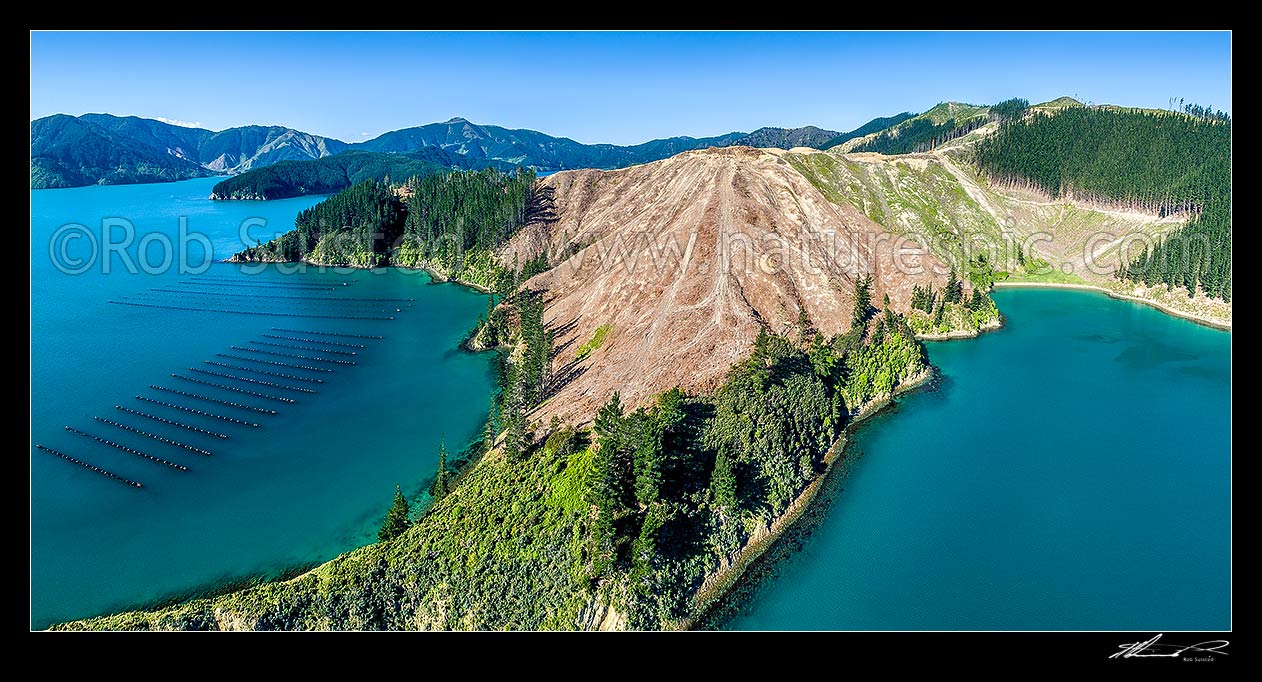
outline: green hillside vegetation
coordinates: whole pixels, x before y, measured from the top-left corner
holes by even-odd
[[[608,335],[612,329],[611,325],[606,324],[598,327],[594,332],[591,338],[580,346],[576,352],[575,359],[582,360],[596,350],[602,347]]]
[[[999,321],[999,312],[993,300],[975,280],[971,293],[965,294],[962,289],[962,281],[957,280],[953,271],[947,283],[942,290],[936,291],[931,287],[915,286],[913,290],[912,307],[907,316],[907,324],[917,334],[929,336],[963,333],[969,334],[979,332],[984,326],[993,325]]]
[[[411,178],[398,190],[377,179],[364,180],[299,214],[292,230],[271,241],[244,250],[232,257],[238,261],[296,262],[367,267],[390,265],[430,269],[444,277],[454,278],[490,289],[501,289],[510,273],[492,255],[530,218],[546,210],[546,198],[536,195],[534,172],[525,170],[510,174],[486,168],[481,171],[459,171]]]
[[[364,180],[385,181],[389,179],[404,180],[412,177],[438,174],[451,171],[455,162],[440,150],[434,150],[437,154],[425,151],[408,154],[392,154],[357,151],[349,151],[315,160],[299,161],[286,161],[246,172],[217,183],[212,190],[211,199],[276,199],[315,194],[333,194]]]
[[[1043,103],[1033,105],[1029,108],[1033,112],[1053,113],[1071,107],[1081,107],[1085,106],[1083,103],[1071,97],[1063,96],[1062,97]]]
[[[31,121],[31,147],[32,189],[91,185],[167,182],[227,173],[289,160],[318,158],[347,149],[346,143],[278,126],[246,126],[215,132],[204,129],[179,126],[152,119],[104,114],[86,114],[76,117],[58,114]]]
[[[919,158],[875,163],[855,160],[843,156],[820,153],[788,156],[790,163],[819,189],[832,202],[854,205],[875,221],[895,233],[913,236],[934,253],[960,263],[968,261],[965,246],[1002,252],[1005,243],[1004,230],[996,216],[967,192],[958,178],[940,160]]]
[[[956,266],[962,277],[969,274],[981,255],[991,275],[973,281],[985,290],[992,282],[1005,279],[1052,282],[1108,281],[1110,271],[1093,272],[1085,266],[1085,253],[1093,252],[1092,263],[1107,268],[1120,266],[1126,243],[1098,241],[1096,234],[1143,234],[1155,239],[1180,225],[1177,217],[1158,218],[1088,209],[1063,201],[1029,200],[994,187],[976,168],[962,162],[970,153],[967,147],[947,154],[918,154],[881,159],[832,153],[789,154],[784,157],[832,202],[854,206],[890,232],[914,238],[936,256]],[[1059,268],[1067,263],[1073,267],[1070,275]]]
[[[1198,288],[1211,297],[1231,298],[1231,123],[1225,115],[1191,108],[1198,115],[1103,108],[1068,107],[1053,115],[1037,113],[1023,122],[1004,124],[997,133],[979,142],[975,149],[976,165],[993,180],[1008,183],[1026,182],[1055,197],[1065,196],[1112,203],[1160,215],[1193,214],[1193,218],[1185,227],[1163,239],[1155,249],[1145,251],[1118,273],[1125,278],[1151,284],[1186,287],[1190,294]]]
[[[890,155],[929,151],[946,142],[964,135],[989,122],[989,111],[987,107],[946,101],[919,115],[909,118],[878,132],[839,143],[842,147],[837,151],[854,152],[873,152]]]
[[[96,184],[108,185],[174,181],[213,175],[213,171],[203,168],[194,162],[134,141],[86,120],[64,115],[55,115],[31,121],[31,189],[63,188]]]
[[[500,271],[493,254],[526,223],[533,213],[548,209],[546,197],[536,194],[534,171],[520,170],[511,174],[485,169],[414,178],[405,185],[407,217],[404,222],[402,238],[392,257],[396,265],[434,269],[453,277],[489,288],[496,288]]]

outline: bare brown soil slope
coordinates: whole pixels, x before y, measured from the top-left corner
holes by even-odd
[[[640,404],[676,384],[690,392],[714,390],[732,364],[748,354],[762,324],[781,334],[797,334],[801,310],[811,326],[829,336],[849,329],[855,279],[872,272],[876,305],[887,293],[895,311],[908,309],[913,284],[943,285],[947,267],[909,238],[892,235],[851,206],[832,204],[776,151],[736,147],[684,153],[664,160],[614,171],[583,170],[558,173],[543,180],[554,193],[557,221],[529,227],[517,236],[502,257],[522,261],[547,248],[556,267],[531,279],[526,285],[547,291],[544,323],[557,331],[554,365],[558,389],[531,418],[545,420],[554,415],[575,423],[587,422],[616,389],[626,404]],[[604,324],[612,328],[600,348],[577,360],[579,348]]]

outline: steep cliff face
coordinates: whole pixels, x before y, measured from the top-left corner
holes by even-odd
[[[733,363],[748,355],[761,324],[780,334],[795,334],[802,320],[827,335],[845,332],[850,326],[855,280],[873,275],[873,300],[879,304],[887,294],[895,312],[909,309],[913,285],[943,286],[949,268],[912,238],[893,235],[850,205],[832,203],[777,151],[736,147],[689,152],[660,161],[615,171],[572,171],[552,175],[543,181],[554,194],[558,221],[525,228],[500,257],[523,262],[546,249],[554,268],[527,281],[527,286],[548,290],[544,322],[557,330],[555,372],[570,379],[538,411],[544,421],[555,414],[571,422],[584,423],[615,389],[633,405],[675,385],[694,393],[713,389]],[[600,349],[577,361],[578,349],[604,324],[613,328]]]

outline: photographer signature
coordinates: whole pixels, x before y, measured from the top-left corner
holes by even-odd
[[[1189,652],[1194,655],[1199,653],[1228,655],[1223,649],[1230,643],[1225,640],[1213,640],[1191,645],[1178,645],[1158,643],[1163,635],[1159,634],[1146,641],[1119,645],[1119,651],[1112,654],[1109,659],[1124,658],[1139,658],[1158,657],[1177,658]]]

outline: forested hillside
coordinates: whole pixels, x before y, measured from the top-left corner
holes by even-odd
[[[213,173],[195,162],[146,145],[137,144],[123,136],[79,118],[63,115],[54,115],[31,122],[31,189],[73,187],[94,184],[129,184],[151,182],[166,182],[206,176]]]
[[[504,271],[491,254],[524,224],[536,202],[534,172],[522,170],[512,174],[486,169],[413,177],[397,189],[375,179],[363,180],[298,215],[293,230],[271,241],[243,250],[232,258],[238,261],[304,261],[323,264],[367,267],[386,264],[425,268],[489,288],[496,288]]]
[[[391,257],[395,265],[428,268],[458,279],[492,289],[502,288],[505,269],[495,260],[494,253],[527,222],[534,218],[546,218],[547,197],[535,191],[535,172],[521,168],[511,174],[485,169],[413,178],[404,186],[406,213],[401,240]]]
[[[332,194],[366,179],[384,180],[388,178],[400,181],[416,176],[430,175],[467,167],[467,159],[435,147],[430,147],[405,154],[352,151],[309,161],[286,161],[235,176],[216,184],[210,197],[217,200],[236,199],[277,199],[313,194]],[[485,165],[497,167],[506,165],[488,160]]]
[[[979,142],[974,153],[978,167],[994,181],[1009,184],[1028,184],[1052,195],[1113,204],[1161,215],[1188,214],[1192,220],[1153,249],[1142,252],[1120,273],[1123,277],[1145,283],[1187,287],[1190,296],[1198,287],[1209,296],[1231,299],[1231,121],[1225,114],[1201,115],[1090,107],[1068,107],[1052,115],[1037,112],[1025,120],[1006,123],[995,134]]]
[[[205,129],[173,125],[162,121],[131,116],[120,117],[107,114],[87,114],[77,117],[58,114],[31,121],[32,189],[89,185],[171,181],[246,170],[288,160],[321,158],[347,149],[347,143],[279,126],[246,126],[215,132]]]
[[[929,151],[946,142],[966,134],[990,122],[989,111],[987,107],[951,102],[947,102],[938,105],[922,114],[908,118],[876,134],[856,138],[842,150],[854,152],[873,152],[890,155]]]

